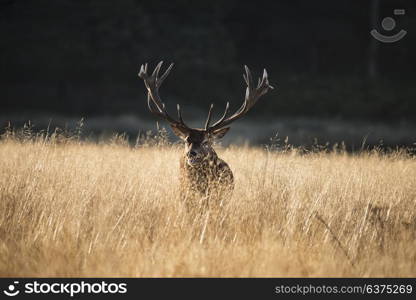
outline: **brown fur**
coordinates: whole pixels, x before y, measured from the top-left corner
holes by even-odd
[[[196,166],[190,166],[187,162],[187,157],[183,156],[180,160],[180,187],[181,197],[185,202],[187,209],[197,208],[201,209],[214,208],[218,208],[224,205],[224,199],[225,201],[231,196],[234,186],[234,181],[233,174],[228,164],[218,157],[213,149],[208,157],[200,164]]]

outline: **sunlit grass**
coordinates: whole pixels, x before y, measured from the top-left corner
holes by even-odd
[[[120,138],[107,143],[88,143],[56,136],[49,140],[41,138],[23,140],[5,136],[0,143],[0,276],[416,276],[416,160],[400,150],[386,155],[374,150],[351,156],[345,152],[300,154],[294,149],[280,152],[248,147],[232,147],[218,150],[219,154],[232,168],[236,181],[234,193],[218,219],[213,219],[208,213],[191,220],[180,200],[178,192],[178,171],[181,148],[173,145],[131,147]]]

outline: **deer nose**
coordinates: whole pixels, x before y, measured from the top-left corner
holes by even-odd
[[[189,153],[190,156],[193,157],[197,155],[198,154],[194,151],[192,149]]]

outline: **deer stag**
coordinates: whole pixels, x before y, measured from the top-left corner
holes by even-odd
[[[257,86],[253,85],[251,73],[246,65],[243,76],[247,85],[245,99],[240,108],[233,114],[229,116],[229,103],[227,102],[223,116],[216,122],[211,125],[211,119],[213,104],[210,106],[204,128],[191,128],[184,123],[179,104],[177,106],[177,120],[167,112],[166,108],[159,95],[159,89],[173,67],[172,63],[160,77],[159,73],[163,62],[159,62],[151,75],[147,74],[148,64],[142,65],[138,74],[144,81],[147,92],[147,102],[150,112],[163,119],[168,121],[175,134],[185,142],[185,152],[180,161],[180,186],[181,196],[185,202],[187,207],[208,207],[222,205],[222,201],[231,195],[234,187],[233,173],[227,163],[218,157],[212,146],[214,139],[220,139],[229,131],[230,127],[226,127],[236,120],[244,116],[265,93],[274,88],[269,84],[267,73],[264,69],[262,78],[258,80]]]

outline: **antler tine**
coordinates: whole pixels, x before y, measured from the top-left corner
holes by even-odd
[[[180,123],[184,125],[185,127],[186,125],[183,120],[180,106],[181,105],[177,104],[177,110],[178,116]]]
[[[267,82],[268,80],[268,76],[267,71],[264,67],[263,72],[262,81],[266,80]]]
[[[153,77],[157,78],[161,67],[163,63],[163,61],[160,61],[155,68],[152,74],[152,78]]]
[[[243,103],[240,107],[234,114],[229,117],[226,117],[228,112],[229,103],[227,102],[226,110],[224,114],[221,119],[207,129],[211,131],[221,128],[228,125],[234,121],[244,116],[254,105],[259,99],[263,95],[267,93],[269,89],[273,89],[273,87],[269,84],[268,79],[268,75],[266,69],[263,70],[262,77],[258,79],[258,84],[254,87],[251,72],[245,64],[244,68],[246,73],[242,75],[247,85],[245,96]]]
[[[263,74],[262,79],[260,85],[264,85],[265,83],[266,87],[267,85],[269,89],[274,89],[274,87],[269,84],[267,70],[265,69],[263,69]]]
[[[142,64],[139,71],[138,76],[143,79],[148,77],[147,72],[147,68],[148,64],[146,63],[144,64]]]
[[[159,95],[159,89],[164,80],[168,75],[173,66],[173,64],[170,65],[160,78],[159,73],[163,63],[163,61],[160,61],[155,68],[150,77],[147,72],[148,64],[146,63],[142,65],[138,74],[140,78],[142,78],[148,91],[148,107],[151,112],[156,115],[164,119],[173,124],[176,124],[189,129],[189,128],[184,122],[182,118],[180,109],[179,104],[177,107],[178,111],[178,115],[179,121],[170,116],[167,111],[165,105],[162,101]]]
[[[244,66],[246,73],[246,79],[247,77],[246,81],[248,88],[251,88],[252,84],[252,77],[251,73],[249,69],[245,64]]]
[[[152,102],[149,92],[147,95],[147,101],[148,107],[151,112],[155,114],[159,114],[160,112],[159,110],[157,111],[154,110],[151,104]]]
[[[148,92],[148,98],[147,102],[150,112],[156,115],[161,118],[166,120],[172,123],[176,123],[177,121],[171,117],[166,113],[164,103],[161,110],[151,98],[150,94]],[[152,104],[156,106],[157,109],[155,110],[152,106]]]
[[[155,114],[160,117],[162,118],[166,118],[165,117],[162,110],[153,102],[151,98],[149,92],[147,96],[147,101],[148,107],[151,113]],[[156,106],[156,110],[152,105]]]
[[[226,105],[225,110],[222,116],[218,121],[208,128],[205,130],[210,130],[212,128],[216,127],[223,122],[227,115],[229,110],[229,102],[227,102]]]
[[[211,121],[212,111],[214,106],[215,105],[211,104],[209,110],[207,118],[205,124],[205,129],[206,131],[209,127],[210,121]]]
[[[171,63],[165,72],[159,79],[160,84],[163,83],[164,79],[167,77],[171,70],[174,65],[175,64]]]

